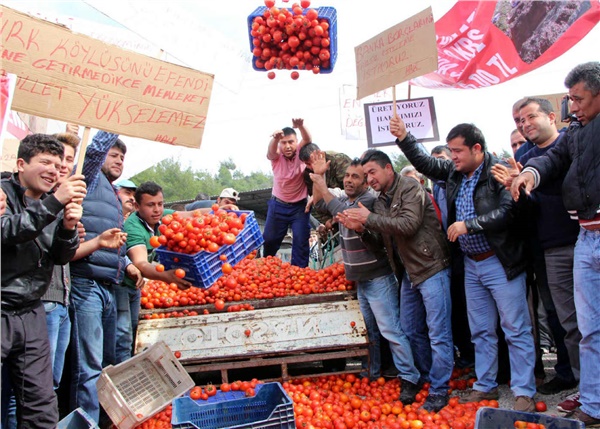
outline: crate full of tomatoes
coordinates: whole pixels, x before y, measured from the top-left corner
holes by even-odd
[[[299,4],[293,4],[292,8],[283,8],[260,6],[248,16],[248,25],[250,40],[250,49],[253,54],[252,67],[258,71],[276,70],[286,69],[311,70],[315,73],[331,73],[337,60],[337,13],[335,8],[329,7],[310,8],[309,0],[304,0]],[[269,0],[264,2],[269,5]]]
[[[173,401],[172,422],[172,427],[179,429],[218,429],[223,428],[248,429],[269,428],[292,429],[296,427],[293,402],[280,383],[264,383],[254,396],[238,398],[205,404],[192,400],[188,395]]]
[[[191,282],[194,286],[208,288],[223,274],[222,267],[224,263],[235,265],[254,250],[260,247],[264,241],[253,211],[232,211],[218,210],[213,213],[199,214],[190,218],[179,217],[176,219],[165,217],[159,229],[162,234],[159,238],[161,246],[155,249],[160,262],[167,270],[180,268],[185,271],[185,279]]]

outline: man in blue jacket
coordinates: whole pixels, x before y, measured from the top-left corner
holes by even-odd
[[[35,134],[25,138],[18,148],[17,171],[11,177],[2,180],[2,188],[7,197],[6,209],[1,218],[2,237],[1,306],[1,351],[3,374],[9,375],[17,400],[17,421],[20,427],[55,428],[58,421],[57,402],[53,387],[53,377],[45,311],[41,299],[49,286],[55,264],[63,265],[73,257],[79,244],[77,225],[83,211],[79,202],[85,196],[86,188],[81,175],[71,177],[51,195],[49,193],[58,181],[64,153],[63,145],[51,135]]]
[[[71,310],[73,318],[72,339],[72,363],[71,408],[82,407],[94,420],[99,421],[100,413],[96,383],[104,366],[116,363],[116,307],[113,295],[114,288],[119,286],[125,273],[141,285],[143,279],[139,271],[126,257],[125,245],[115,249],[99,249],[86,257],[71,263],[72,286],[71,295]],[[87,150],[83,170],[89,192],[83,202],[84,215],[81,220],[86,230],[86,239],[93,239],[104,231],[114,227],[122,229],[123,221],[122,205],[116,189],[112,183],[121,176],[126,148],[117,135],[100,131],[93,139]]]

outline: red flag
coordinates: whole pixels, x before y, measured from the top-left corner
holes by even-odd
[[[582,39],[600,20],[600,0],[542,1],[499,1],[460,1],[436,23],[436,38],[438,50],[438,70],[410,81],[412,85],[430,88],[462,88],[471,89],[495,85],[529,72],[560,56]]]

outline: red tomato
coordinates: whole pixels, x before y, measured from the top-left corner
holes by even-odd
[[[538,401],[537,403],[536,401],[535,407],[537,412],[543,412],[547,411],[547,406],[545,402],[543,401]]]
[[[246,329],[244,332],[244,333],[246,337],[250,337],[251,335],[251,331],[250,329]]]
[[[159,241],[159,237],[157,236],[152,236],[149,241],[150,245],[155,248],[159,247],[161,244]]]
[[[306,8],[310,7],[311,2],[309,1],[311,0],[301,0],[300,4],[302,8],[303,8],[307,9]]]
[[[190,398],[194,400],[196,400],[200,399],[203,392],[202,391],[201,387],[197,386],[195,386],[190,392]]]
[[[181,356],[181,352],[179,351],[175,351],[174,354],[174,355],[178,360]]]
[[[298,71],[294,71],[291,73],[291,77],[293,80],[297,80],[299,77],[299,73]]]
[[[220,390],[223,392],[227,392],[231,391],[231,385],[228,383],[223,383],[222,385],[221,383]]]
[[[205,388],[205,390],[206,394],[210,397],[215,396],[217,392],[217,390],[215,386],[211,384],[208,384]]]
[[[221,299],[217,299],[214,304],[216,309],[219,311],[223,310],[225,307],[225,302]]]
[[[236,239],[236,236],[232,233],[225,233],[223,237],[223,244],[228,245],[234,244]]]
[[[274,0],[265,0],[264,2],[266,7],[270,9],[271,8],[274,6],[275,2]]]
[[[181,279],[183,279],[185,277],[186,273],[183,269],[179,268],[175,270],[175,276]]]
[[[233,267],[228,263],[224,263],[222,266],[222,272],[227,275],[232,273],[233,269]]]

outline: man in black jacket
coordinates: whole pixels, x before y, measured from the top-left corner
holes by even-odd
[[[577,323],[582,336],[580,343],[580,408],[575,411],[573,417],[583,422],[588,426],[600,424],[600,379],[597,372],[598,363],[600,359],[600,307],[597,303],[600,299],[600,106],[600,62],[589,62],[577,66],[567,75],[565,82],[572,103],[571,110],[582,127],[572,132],[567,139],[563,139],[543,155],[528,161],[523,171],[512,183],[511,192],[514,199],[518,201],[522,186],[527,194],[533,189],[565,174],[562,186],[562,194],[565,207],[572,217],[579,220],[580,230],[574,252],[574,268],[573,273],[575,306],[577,314]]]
[[[57,403],[54,391],[45,311],[41,299],[49,285],[55,264],[65,264],[73,257],[79,244],[77,224],[82,214],[80,202],[86,194],[86,187],[81,175],[73,176],[57,189],[53,195],[47,194],[57,183],[64,153],[63,145],[53,137],[40,134],[35,134],[25,138],[19,146],[17,164],[18,172],[3,180],[1,186],[7,197],[6,212],[1,216],[2,239],[1,305],[2,365],[8,368],[4,373],[9,375],[17,397],[17,420],[20,427],[55,428],[58,421]]]
[[[475,368],[478,379],[465,402],[498,399],[496,376],[498,368],[498,344],[496,331],[498,316],[508,344],[511,367],[511,388],[516,398],[513,409],[520,411],[535,411],[533,397],[535,393],[534,363],[531,357],[535,355],[530,316],[527,307],[525,277],[525,265],[522,240],[511,230],[514,218],[514,204],[508,191],[494,179],[490,172],[491,166],[498,161],[487,152],[484,136],[478,128],[471,124],[459,124],[450,131],[446,140],[452,155],[452,161],[430,157],[417,147],[415,138],[408,133],[402,120],[396,116],[390,120],[390,131],[397,139],[397,144],[417,170],[429,177],[445,181],[448,210],[448,239],[452,242],[457,242],[465,255],[465,287],[469,323],[475,350]]]

